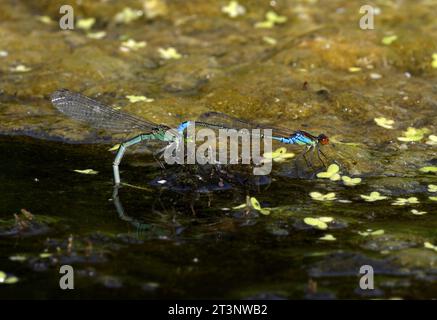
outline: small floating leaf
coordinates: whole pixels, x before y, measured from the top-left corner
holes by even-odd
[[[338,240],[331,234],[328,234],[324,235],[325,236],[319,238],[319,240],[328,241],[333,241]]]
[[[104,38],[106,36],[106,32],[104,31],[100,31],[96,32],[91,32],[87,33],[87,37],[93,39],[98,39],[96,40]]]
[[[391,204],[393,205],[397,205],[399,206],[413,204],[418,204],[419,202],[417,197],[412,197],[408,198],[398,198]]]
[[[406,129],[408,130],[404,132],[403,133],[404,137],[400,137],[396,138],[400,141],[407,142],[412,142],[419,141],[423,139],[425,134],[427,134],[431,131],[429,129],[425,128],[418,129],[411,127],[410,127]]]
[[[93,175],[98,173],[99,172],[92,169],[87,169],[81,170],[77,169],[73,171],[81,174],[84,174]]]
[[[417,215],[423,215],[427,213],[428,212],[423,211],[419,211],[415,209],[412,209],[411,212],[412,214]]]
[[[3,283],[7,276],[6,273],[0,270],[0,283]]]
[[[176,48],[170,47],[165,49],[163,48],[159,48],[158,51],[160,55],[161,58],[166,60],[173,59],[179,59],[183,56],[175,49]]]
[[[304,218],[304,223],[306,223],[308,225],[312,226],[321,230],[326,230],[328,227],[327,223],[324,222],[317,218],[306,217],[308,218]]]
[[[27,260],[27,257],[22,255],[13,255],[15,256],[11,256],[10,255],[9,260],[18,262],[22,262]]]
[[[432,68],[437,68],[437,53],[433,53],[432,56],[433,62],[432,60],[431,66],[432,64]]]
[[[428,198],[432,201],[437,201],[437,196],[431,196]]]
[[[267,43],[268,44],[272,45],[276,45],[277,44],[277,40],[276,39],[272,37],[264,36],[263,39],[263,41]]]
[[[96,21],[95,18],[91,17],[92,18],[87,18],[79,19],[76,24],[76,27],[80,29],[87,30],[91,29],[93,25],[94,25]]]
[[[261,206],[258,201],[255,197],[251,197],[250,200],[250,202],[252,206],[255,210],[260,210],[261,208]]]
[[[16,72],[27,72],[32,70],[32,69],[24,65],[20,65],[22,64],[18,65],[11,69],[11,71]]]
[[[427,138],[430,139],[426,141],[426,144],[431,145],[437,145],[437,135],[431,135]]]
[[[359,67],[349,67],[348,71],[349,69],[349,72],[351,72],[353,73],[361,71],[361,68]]]
[[[114,21],[118,23],[123,23],[127,24],[138,19],[143,15],[143,11],[141,10],[136,10],[129,7],[125,7],[121,12],[117,13],[114,17]]]
[[[126,51],[135,50],[133,51],[146,47],[147,43],[144,41],[136,41],[133,39],[129,39],[121,43],[121,45],[120,50],[123,51],[128,52]]]
[[[352,178],[347,176],[343,176],[342,178],[343,182],[346,186],[354,186],[359,184],[363,180],[360,178]]]
[[[429,166],[421,168],[418,170],[425,173],[432,173],[437,172],[437,167],[435,166]]]
[[[377,125],[387,129],[393,129],[394,120],[383,118],[385,117],[381,117],[379,118],[374,118],[374,120]]]
[[[375,192],[371,192],[370,195],[360,195],[361,198],[368,202],[372,202],[387,199],[387,197],[385,196],[381,196],[379,192],[373,191]]]
[[[436,246],[429,242],[424,242],[424,246],[425,248],[433,250],[437,252],[437,246]]]
[[[255,25],[255,28],[265,28],[269,29],[274,27],[276,23],[277,24],[282,24],[286,22],[287,21],[287,17],[283,16],[280,16],[273,11],[268,11],[265,16],[265,20],[261,22],[257,22]]]
[[[383,44],[388,45],[392,44],[393,42],[397,40],[398,37],[395,35],[390,35],[392,36],[387,36],[383,37],[382,42]]]
[[[286,160],[287,159],[293,158],[295,155],[294,153],[289,153],[285,147],[281,147],[272,152],[267,152],[263,154],[264,160],[270,162],[269,160],[271,159],[276,162],[282,162]]]
[[[53,23],[53,20],[48,16],[38,16],[37,19],[38,21],[43,23],[45,24],[49,24]]]
[[[43,259],[51,257],[53,255],[50,253],[45,252],[43,253],[42,253],[38,256]]]
[[[154,100],[155,99],[149,98],[148,98],[145,96],[127,95],[126,97],[131,103],[140,102],[153,102]]]
[[[311,192],[310,195],[314,200],[321,201],[331,201],[336,199],[336,197],[335,193],[331,192],[332,193],[322,194],[318,192]]]
[[[235,18],[246,13],[246,11],[245,7],[241,5],[236,1],[230,1],[228,5],[222,7],[222,12],[228,14],[229,17],[234,18]]]
[[[363,232],[359,232],[357,233],[361,235],[362,236],[375,236],[382,235],[386,232],[382,229],[379,229],[375,231],[373,231],[369,229],[369,230]]]
[[[317,175],[318,178],[327,178],[333,181],[337,181],[340,179],[340,175],[338,173],[340,168],[339,167],[337,164],[331,164],[328,168],[326,172],[319,172]]]
[[[429,184],[428,187],[428,191],[431,192],[437,192],[437,185]]]
[[[18,282],[19,280],[18,278],[14,276],[9,276],[11,277],[7,277],[4,282],[6,284],[14,284]]]

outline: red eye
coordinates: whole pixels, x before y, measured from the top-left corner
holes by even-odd
[[[325,145],[329,144],[329,139],[328,137],[324,135],[320,135],[318,141],[319,139],[320,144]]]

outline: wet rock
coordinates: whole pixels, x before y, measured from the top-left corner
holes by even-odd
[[[374,237],[370,239],[359,246],[365,249],[375,251],[392,251],[399,250],[416,246],[417,242],[410,240],[405,240],[389,235],[384,235],[382,236]]]

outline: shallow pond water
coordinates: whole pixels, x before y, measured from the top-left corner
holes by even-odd
[[[257,298],[275,299],[364,298],[437,298],[437,224],[436,211],[437,121],[437,32],[435,16],[437,1],[376,1],[375,30],[359,29],[359,3],[348,1],[239,1],[246,9],[244,14],[233,19],[221,10],[228,2],[136,0],[128,1],[81,1],[73,5],[77,19],[96,18],[90,29],[60,30],[57,21],[62,1],[29,2],[5,0],[0,3],[0,173],[0,272],[1,298]],[[341,180],[296,174],[294,158],[274,165],[273,173],[257,184],[245,182],[243,174],[210,192],[190,192],[176,179],[171,188],[163,189],[157,181],[191,175],[179,167],[162,171],[149,153],[135,152],[127,155],[121,166],[124,186],[114,191],[111,170],[114,152],[107,151],[118,141],[129,137],[95,130],[59,114],[50,102],[49,95],[60,87],[77,91],[157,123],[174,125],[210,110],[226,112],[236,116],[329,135],[331,143],[323,149],[331,163],[339,164],[339,175],[362,179],[354,187]],[[75,268],[75,291],[59,290],[59,265],[70,264]],[[359,290],[359,270],[364,264],[374,267],[376,291]],[[269,28],[255,27],[270,9],[286,18]],[[142,10],[142,15],[129,22],[128,15],[117,15],[126,8]],[[93,169],[97,174],[82,174],[74,170]],[[129,102],[129,95],[142,97],[140,102]],[[264,211],[256,210],[255,197]],[[213,189],[210,184],[197,189]]]

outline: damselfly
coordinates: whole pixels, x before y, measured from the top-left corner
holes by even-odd
[[[326,156],[320,148],[321,145],[327,145],[329,142],[329,138],[324,134],[322,134],[315,136],[305,131],[300,130],[296,131],[290,131],[289,129],[280,127],[273,127],[268,125],[264,125],[241,119],[219,112],[206,112],[199,117],[195,122],[189,121],[183,123],[178,127],[178,131],[181,132],[191,124],[194,123],[195,125],[218,129],[272,129],[272,134],[271,138],[285,144],[305,145],[306,147],[302,154],[307,166],[312,167],[312,163],[308,160],[306,156],[309,151],[317,152],[318,158],[325,168],[326,165],[321,156],[327,159]]]
[[[51,96],[51,102],[59,111],[73,119],[78,121],[85,122],[94,127],[104,129],[113,132],[126,132],[141,131],[142,133],[120,144],[120,145],[113,163],[113,167],[114,181],[116,185],[120,184],[120,180],[119,165],[127,148],[143,141],[157,140],[167,142],[174,142],[177,136],[177,132],[165,125],[159,125],[127,113],[115,109],[102,103],[80,94],[64,89],[54,92]]]

